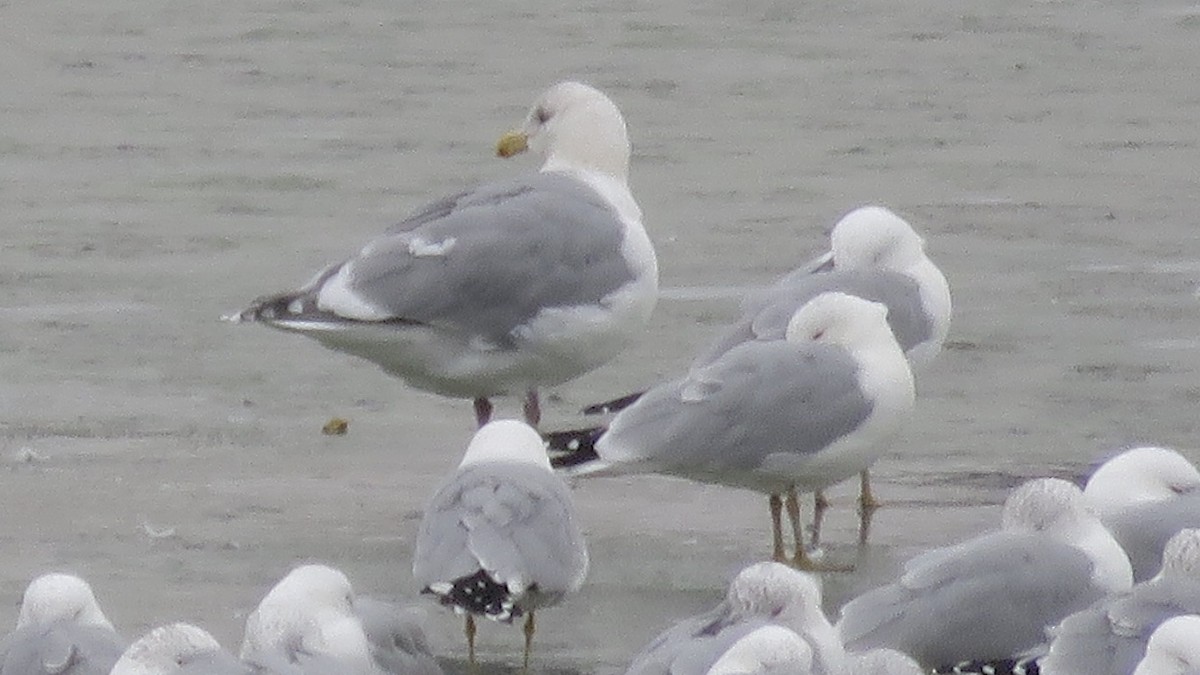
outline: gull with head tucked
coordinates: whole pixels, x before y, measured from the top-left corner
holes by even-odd
[[[1004,504],[1000,530],[945,548],[932,550],[907,561],[898,580],[861,595],[843,606],[837,627],[848,650],[888,647],[907,653],[927,667],[941,667],[965,661],[1000,661],[1045,645],[1047,629],[1066,616],[1107,595],[1127,590],[1131,584],[1131,567],[1119,545],[1087,507],[1080,489],[1065,480],[1047,478],[1032,480],[1013,490]]]
[[[775,560],[785,560],[781,519],[784,492],[819,490],[861,472],[877,459],[884,444],[909,417],[915,400],[911,370],[886,322],[886,306],[835,291],[812,298],[790,316],[783,340],[742,342],[706,365],[694,368],[683,377],[656,386],[613,418],[607,430],[591,443],[583,443],[554,462],[578,476],[605,476],[655,472],[703,482],[753,489],[769,495]],[[796,544],[794,564],[811,569],[820,568],[805,553],[796,500],[787,500]]]
[[[1200,471],[1177,451],[1159,447],[1137,447],[1123,452],[1105,462],[1089,477],[1083,494],[1130,557],[1135,582],[1144,581],[1158,572],[1161,566],[1163,550],[1168,540],[1181,529],[1200,527]]]
[[[693,369],[711,364],[732,349],[744,342],[782,340],[794,312],[817,295],[828,292],[841,292],[886,305],[888,324],[914,372],[930,363],[940,351],[948,333],[951,316],[951,297],[946,278],[925,252],[923,238],[902,218],[883,206],[864,206],[851,211],[838,221],[830,234],[831,251],[787,274],[770,287],[747,295],[742,304],[742,316],[718,335],[693,359]],[[864,541],[871,512],[878,506],[870,487],[868,471],[862,471],[860,505],[863,514],[862,537]],[[585,413],[613,412],[629,405],[641,394],[634,394],[585,408]],[[814,546],[819,538],[821,517],[827,505],[821,490],[816,491],[813,538]],[[795,491],[787,492],[788,510],[797,510]],[[563,445],[573,437],[550,435],[552,445]]]
[[[822,675],[836,675],[843,672],[846,656],[835,631],[822,611],[819,581],[811,575],[774,562],[752,564],[740,572],[730,584],[725,600],[710,611],[682,620],[661,634],[634,657],[625,675],[728,675],[747,673],[788,673]]]
[[[110,675],[252,675],[255,671],[223,648],[207,631],[188,623],[176,623],[156,628],[137,640],[128,647],[113,667]]]
[[[254,321],[314,338],[327,347],[366,359],[413,386],[446,396],[473,399],[478,425],[490,420],[493,396],[511,394],[525,396],[525,419],[535,426],[540,418],[537,387],[559,385],[599,366],[614,357],[647,322],[657,299],[657,265],[654,250],[641,222],[641,212],[628,187],[630,147],[624,120],[616,105],[598,89],[574,81],[553,85],[534,103],[520,129],[501,138],[497,152],[506,157],[528,149],[543,159],[540,172],[488,184],[434,202],[374,239],[349,258],[325,268],[300,290],[262,298],[228,319],[235,322]]]
[[[89,584],[81,578],[70,574],[52,573],[35,578],[25,589],[15,630],[3,641],[0,662],[0,675],[106,675],[124,650],[125,644],[99,606]]]
[[[439,672],[431,657],[419,661],[425,665],[397,670],[388,666],[395,660],[377,660],[377,650],[356,607],[356,598],[348,578],[339,570],[321,564],[308,564],[295,568],[270,590],[247,619],[240,658],[258,669],[280,675],[370,674],[389,673],[409,674]],[[412,642],[424,646],[423,635]]]

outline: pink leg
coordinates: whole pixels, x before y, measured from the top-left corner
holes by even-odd
[[[478,427],[482,427],[490,421],[493,409],[493,406],[489,399],[485,397],[474,398],[474,409]]]
[[[528,424],[536,429],[539,425],[541,416],[539,397],[536,388],[530,388],[527,392],[523,407],[525,420]]]

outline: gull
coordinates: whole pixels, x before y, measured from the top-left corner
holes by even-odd
[[[185,623],[174,623],[155,628],[129,646],[112,668],[110,675],[252,675],[255,671],[247,664],[240,661],[224,648],[204,629]]]
[[[1162,623],[1154,632],[1147,643],[1146,653],[1132,675],[1195,675],[1200,672],[1200,616],[1192,614],[1173,617]]]
[[[633,659],[625,675],[731,675],[735,673],[810,673],[814,675],[838,675],[843,672],[846,656],[836,633],[821,609],[821,595],[819,581],[809,574],[775,562],[763,562],[746,567],[731,582],[725,600],[710,611],[682,620],[659,635]]]
[[[38,577],[29,584],[24,593],[15,630],[4,641],[0,675],[106,675],[121,655],[125,644],[99,606],[89,584],[77,576],[61,573],[50,573]]]
[[[1001,529],[949,547],[929,551],[906,562],[898,580],[852,599],[843,607],[837,627],[848,650],[886,647],[901,650],[926,666],[943,666],[969,660],[1002,660],[1044,645],[1047,628],[1100,598],[1130,589],[1132,575],[1127,556],[1089,509],[1079,488],[1065,480],[1045,478],[1029,481],[1011,492],[1002,510]]]
[[[533,428],[517,420],[499,420],[483,425],[473,437],[457,470],[437,489],[426,508],[417,539],[413,562],[413,576],[423,592],[435,595],[440,603],[464,615],[469,661],[475,664],[475,614],[508,624],[524,614],[524,668],[528,667],[537,610],[555,605],[582,586],[589,565],[584,539],[575,521],[568,486],[551,469],[541,438]]]
[[[908,419],[915,401],[911,371],[886,321],[886,306],[842,293],[824,293],[808,301],[790,317],[783,340],[742,342],[706,366],[692,369],[684,376],[656,386],[612,419],[606,431],[591,443],[584,443],[554,461],[575,476],[605,476],[641,473],[658,473],[699,481],[757,490],[769,495],[775,561],[785,561],[781,517],[785,492],[796,545],[793,563],[807,569],[820,568],[804,551],[795,489],[818,490],[855,475],[875,462],[883,443]]]
[[[908,222],[886,207],[873,205],[853,209],[836,223],[830,235],[830,251],[794,270],[763,291],[749,294],[742,302],[742,316],[696,355],[691,367],[696,368],[711,364],[737,345],[750,341],[782,340],[792,314],[812,298],[824,292],[842,292],[887,305],[889,326],[915,373],[926,366],[939,354],[948,334],[952,310],[951,294],[945,276],[924,250],[924,240]],[[860,508],[864,517],[862,536],[865,541],[868,515],[879,505],[872,492],[867,469],[860,476]],[[585,408],[585,413],[613,412],[629,405],[642,394],[637,393]],[[815,491],[814,547],[819,536],[821,517],[828,505],[821,490]],[[552,435],[551,441],[559,447],[572,438]]]
[[[1051,675],[1082,673],[1090,675],[1129,675],[1144,656],[1148,639],[1158,626],[1173,616],[1200,613],[1200,529],[1184,529],[1174,535],[1163,550],[1161,571],[1151,579],[1133,586],[1131,590],[1102,599],[1092,605],[1065,618],[1052,630],[1053,638],[1046,656],[1041,661],[1042,672]]]
[[[1170,538],[1181,529],[1200,527],[1200,471],[1179,453],[1171,449],[1156,447],[1137,447],[1120,453],[1100,466],[1089,479],[1084,489],[1085,496],[1129,556],[1136,582],[1144,581],[1157,573],[1161,566],[1163,549]]]
[[[579,82],[563,82],[550,87],[532,106],[521,128],[502,137],[496,152],[505,157],[529,150],[543,159],[539,172],[480,186],[434,202],[370,241],[349,258],[324,268],[299,290],[261,298],[244,310],[224,318],[233,322],[256,322],[309,337],[332,349],[366,359],[415,387],[449,397],[473,399],[478,425],[488,422],[492,413],[491,397],[506,394],[524,395],[525,420],[536,426],[541,417],[538,388],[564,383],[609,361],[645,326],[657,300],[658,273],[655,252],[641,221],[641,212],[628,187],[630,148],[625,123],[616,105],[599,90]]]
[[[417,634],[399,640],[392,633],[395,627],[376,605],[363,609],[363,600],[356,598],[348,578],[339,570],[320,564],[307,564],[296,567],[270,590],[247,619],[240,658],[256,668],[279,674],[296,675],[323,675],[327,673],[392,673],[396,675],[421,675],[440,672],[427,651],[426,642],[419,626],[409,625],[404,631]],[[401,660],[392,652],[403,649],[404,644],[414,645],[414,658]],[[379,644],[390,636],[394,639],[391,647]],[[391,655],[376,659],[382,649]]]

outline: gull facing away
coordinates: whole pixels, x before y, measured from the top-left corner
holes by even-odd
[[[1169,619],[1160,625],[1151,636],[1147,644],[1145,655],[1133,672],[1133,675],[1200,675],[1200,615],[1181,615]]]
[[[4,640],[0,675],[107,675],[125,648],[125,644],[99,606],[89,584],[77,576],[52,572],[34,579],[25,590],[15,630]]]
[[[213,636],[203,629],[187,623],[175,623],[155,628],[131,644],[112,668],[110,675],[253,675],[254,670],[220,646]]]
[[[784,340],[742,342],[706,366],[694,368],[683,377],[656,386],[613,418],[606,432],[591,444],[582,444],[554,462],[578,476],[605,476],[641,473],[658,473],[768,493],[772,522],[774,560],[786,560],[781,526],[782,494],[821,489],[861,472],[876,460],[883,444],[909,417],[915,400],[910,369],[886,322],[886,306],[849,295],[825,292],[806,303],[791,316]],[[808,569],[819,568],[804,552],[797,500],[787,499],[796,547],[793,563]]]
[[[457,470],[437,489],[425,510],[414,551],[413,576],[423,592],[435,595],[440,603],[465,616],[465,629],[470,663],[475,664],[475,614],[508,624],[524,614],[524,668],[528,668],[536,611],[555,605],[582,586],[589,565],[584,539],[576,523],[568,487],[551,469],[541,438],[533,428],[517,420],[498,420],[482,426],[472,439]]]
[[[356,607],[358,603],[348,579],[341,571],[324,565],[310,564],[296,567],[270,590],[247,619],[240,655],[241,659],[258,669],[279,675],[320,675],[342,673],[392,673],[396,675],[422,675],[440,672],[429,653],[418,653],[413,661],[402,662],[405,666],[395,670],[395,659],[376,659],[379,647],[372,641],[386,635],[377,629],[370,636]],[[422,649],[427,644],[422,633],[406,641]],[[373,608],[366,613],[368,622],[376,621]],[[400,649],[405,640],[395,640],[391,648]],[[409,629],[420,632],[420,626]]]
[[[1140,447],[1128,450],[1112,458],[1100,466],[1089,479],[1084,489],[1085,497],[1130,557],[1135,583],[1146,580],[1158,572],[1161,567],[1163,550],[1168,540],[1181,529],[1200,527],[1200,473],[1194,465],[1174,450],[1156,447]]]
[[[820,583],[811,575],[773,561],[753,564],[741,571],[730,584],[726,598],[712,610],[683,620],[663,632],[634,658],[625,675],[707,675],[743,673],[810,673],[814,675],[837,675],[843,672],[846,656],[836,633],[821,609]]]
[[[477,424],[490,420],[493,396],[508,394],[525,395],[525,419],[535,426],[541,417],[537,388],[561,384],[608,362],[644,327],[657,300],[658,273],[655,252],[641,222],[641,212],[628,187],[630,148],[624,120],[616,105],[599,90],[576,82],[562,82],[551,87],[533,104],[522,127],[500,139],[497,152],[506,157],[529,149],[543,159],[540,172],[481,186],[436,201],[374,239],[349,258],[325,268],[299,290],[262,298],[227,320],[259,323],[314,338],[327,347],[366,359],[417,388],[450,397],[474,399]]]
[[[914,373],[929,364],[940,351],[949,331],[952,307],[949,285],[941,271],[925,253],[923,239],[904,219],[883,206],[863,206],[843,216],[831,231],[829,252],[787,274],[769,288],[744,298],[741,317],[716,337],[693,361],[693,368],[711,364],[734,347],[745,342],[782,340],[793,312],[823,292],[842,292],[887,305],[887,320]],[[865,519],[878,504],[871,491],[867,470],[861,473],[860,504]],[[639,393],[587,408],[584,412],[611,412],[631,403]],[[819,489],[816,493],[814,544],[819,536],[819,524],[827,503]]]
[[[1099,600],[1093,605],[1066,618],[1051,631],[1054,637],[1047,655],[1041,661],[1041,672],[1051,675],[1062,675],[1075,673],[1091,675],[1129,675],[1145,654],[1147,642],[1156,628],[1169,618],[1180,615],[1200,613],[1200,529],[1185,529],[1175,534],[1164,549],[1162,570],[1151,579],[1136,585],[1127,592]]]
[[[1127,557],[1097,518],[1088,510],[1081,490],[1065,480],[1047,478],[1031,480],[1015,489],[1006,500],[1001,517],[1001,529],[949,547],[929,551],[906,562],[900,579],[853,599],[843,607],[837,627],[848,650],[888,647],[908,654],[927,667],[944,666],[965,661],[1000,661],[1042,646],[1047,641],[1046,629],[1100,598],[1130,589],[1132,576]]]

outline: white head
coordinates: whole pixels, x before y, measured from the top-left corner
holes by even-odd
[[[478,429],[468,446],[460,465],[462,467],[485,461],[502,461],[534,464],[550,471],[551,467],[544,442],[536,430],[523,422],[516,420],[495,420]]]
[[[307,653],[346,659],[351,662],[366,662],[370,657],[366,635],[353,610],[354,594],[348,578],[338,570],[321,564],[309,564],[295,568],[269,591],[248,619],[241,654],[244,659],[264,650],[286,650],[300,644]]]
[[[1001,519],[1003,529],[1039,532],[1052,531],[1072,527],[1077,523],[1091,518],[1079,488],[1070,482],[1055,478],[1041,478],[1028,481],[1013,490],[1005,501]]]
[[[1200,615],[1179,615],[1166,620],[1158,626],[1148,640],[1144,657],[1134,671],[1132,675],[1189,675],[1200,671]]]
[[[210,657],[222,652],[220,645],[208,632],[191,624],[175,623],[154,629],[129,646],[111,670],[110,675],[167,675],[199,658]]]
[[[809,673],[813,670],[813,653],[809,644],[792,630],[776,624],[767,624],[749,633],[736,642],[706,671],[705,675],[775,675]]]
[[[1096,515],[1091,512],[1081,490],[1070,482],[1055,478],[1041,478],[1028,481],[1011,492],[1003,507],[1001,521],[1003,530],[1045,533],[1086,553],[1093,561],[1092,583],[1108,592],[1123,592],[1132,586],[1132,569],[1127,555]]]
[[[908,223],[889,209],[879,206],[868,206],[856,209],[843,217],[834,227],[831,234],[831,246],[835,268],[848,270],[857,269],[870,269],[904,271],[925,259],[924,242]]]
[[[835,630],[821,608],[821,589],[819,579],[815,576],[776,562],[763,562],[751,565],[740,572],[730,584],[726,600],[734,615],[743,618],[762,617],[791,629],[805,639],[812,649],[817,666],[815,670],[823,672],[840,672],[845,658],[845,652]]]
[[[1187,578],[1200,581],[1200,529],[1190,529],[1182,529],[1170,538],[1163,549],[1162,566],[1158,576],[1168,576],[1176,578]]]
[[[498,154],[507,157],[528,149],[543,159],[542,170],[563,169],[581,169],[595,171],[614,177],[624,184],[627,180],[630,154],[630,145],[624,120],[617,106],[604,94],[591,86],[577,82],[565,81],[552,86],[537,99],[520,128],[503,136],[497,147]]]
[[[887,306],[840,292],[826,292],[811,299],[794,313],[785,332],[786,339],[792,342],[818,342],[840,345],[853,352],[890,344],[898,353],[902,353],[887,322]]]
[[[41,625],[67,620],[82,625],[91,625],[112,629],[112,625],[100,608],[88,583],[77,576],[59,573],[52,573],[38,577],[29,584],[24,593],[17,623],[18,628],[28,625]]]
[[[1177,451],[1159,447],[1138,447],[1122,452],[1101,465],[1088,480],[1084,493],[1090,503],[1103,518],[1139,503],[1172,499],[1182,495],[1200,490],[1200,471]]]

